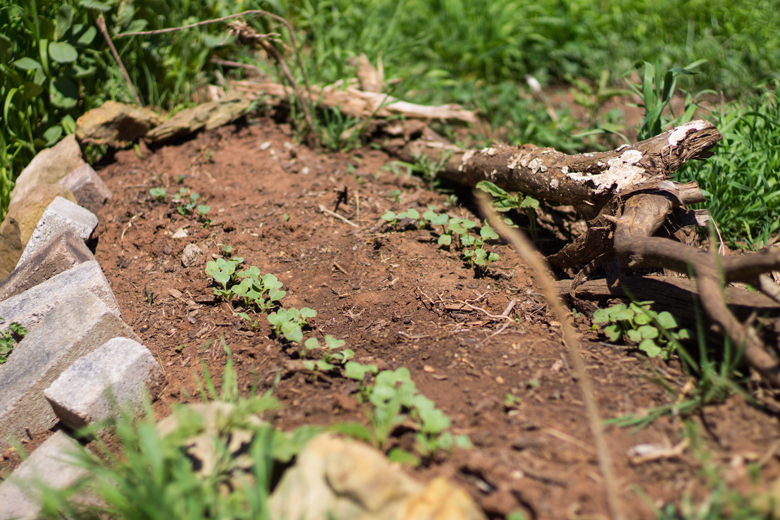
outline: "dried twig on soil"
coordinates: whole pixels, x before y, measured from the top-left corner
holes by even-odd
[[[339,214],[329,210],[322,205],[318,205],[321,212],[331,216],[337,218],[350,225],[358,229],[360,226],[352,222],[348,219]]]
[[[481,210],[493,228],[511,244],[531,267],[537,275],[545,295],[562,327],[564,340],[582,391],[591,432],[594,438],[599,468],[604,479],[606,499],[612,520],[621,520],[625,519],[620,503],[617,484],[613,471],[610,453],[604,436],[602,423],[594,397],[590,380],[579,352],[579,341],[568,319],[568,315],[559,299],[555,287],[555,282],[530,241],[518,231],[508,227],[492,208],[490,203],[483,195],[478,198]]]

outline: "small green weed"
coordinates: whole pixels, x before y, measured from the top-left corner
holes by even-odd
[[[769,244],[780,230],[780,123],[780,104],[777,93],[780,89],[780,80],[776,80],[762,87],[759,96],[747,96],[738,101],[721,106],[710,112],[709,117],[723,135],[723,140],[714,151],[714,156],[704,161],[693,161],[684,165],[675,175],[680,182],[697,181],[707,200],[700,208],[706,208],[718,227],[724,240],[733,247],[744,248],[756,250]]]
[[[504,213],[514,210],[524,213],[530,223],[527,229],[532,241],[537,241],[538,237],[538,231],[536,210],[539,208],[539,201],[532,197],[521,194],[513,195],[492,183],[488,181],[480,181],[475,187],[490,194],[493,198],[492,206],[494,210]],[[511,226],[515,226],[511,219],[505,219],[506,223]]]
[[[267,316],[268,321],[272,326],[277,337],[282,336],[289,342],[299,343],[303,343],[303,329],[307,324],[307,320],[316,316],[317,312],[313,309],[305,307],[300,310],[296,308],[280,309],[276,312],[272,313]]]
[[[167,191],[165,187],[159,187],[150,189],[150,194],[154,200],[159,201],[164,201],[167,195]]]
[[[678,329],[679,325],[676,320],[669,312],[665,311],[658,313],[650,308],[653,302],[633,302],[628,305],[620,304],[604,309],[598,309],[593,316],[593,323],[601,326],[601,330],[611,342],[616,342],[622,339],[636,346],[650,357],[659,356],[666,360],[674,352],[680,341],[692,339],[688,329]]]
[[[21,341],[28,332],[26,328],[19,323],[13,322],[9,324],[8,328],[0,333],[0,364],[4,364],[7,360],[8,357],[17,344]],[[4,318],[0,317],[0,321]]]
[[[192,215],[198,205],[197,202],[201,196],[195,192],[190,193],[188,189],[183,187],[174,195],[173,202],[177,205],[175,209],[181,216],[188,216]]]
[[[418,428],[415,438],[417,453],[424,458],[430,458],[439,450],[449,451],[455,446],[467,448],[471,446],[467,436],[463,435],[455,437],[448,431],[451,424],[449,417],[436,407],[432,400],[419,393],[411,379],[409,369],[402,367],[395,370],[385,370],[377,374],[373,385],[363,384],[366,374],[376,373],[376,367],[372,365],[363,366],[350,361],[346,367],[346,375],[361,382],[361,399],[373,406],[367,412],[372,428],[366,429],[357,425],[345,425],[343,431],[373,443],[385,451],[389,446],[390,438],[395,428],[409,418]],[[417,456],[395,447],[389,451],[389,457],[393,460],[406,463],[419,464],[420,460]]]
[[[94,456],[86,447],[77,452],[79,464],[86,470],[86,476],[77,484],[63,491],[44,489],[42,518],[96,518],[107,515],[113,518],[162,520],[174,518],[270,519],[267,506],[275,469],[288,463],[322,428],[314,426],[303,426],[290,432],[277,431],[270,422],[261,419],[265,412],[278,408],[278,402],[269,392],[259,396],[241,397],[238,392],[238,380],[230,351],[222,341],[228,360],[218,385],[207,369],[199,383],[203,401],[211,404],[192,406],[174,405],[172,422],[165,433],[160,433],[150,402],[146,403],[145,417],[136,420],[125,414],[106,422],[89,427],[79,432],[84,438],[91,439],[100,456]],[[110,426],[119,445],[119,451],[107,445],[96,432]],[[75,497],[85,492],[101,506],[86,506]]]
[[[674,67],[664,73],[659,67],[646,62],[637,65],[636,69],[632,69],[627,75],[632,73],[641,66],[645,67],[641,91],[638,86],[628,83],[631,90],[642,99],[642,103],[636,106],[644,108],[645,112],[637,138],[641,141],[659,134],[669,125],[678,126],[691,120],[698,106],[692,102],[690,94],[686,97],[685,108],[682,114],[675,116],[669,104],[675,92],[677,84],[677,78],[681,75],[692,75],[696,73],[689,70],[701,65],[704,61],[699,61],[689,65],[685,68]],[[669,106],[669,115],[664,111]]]

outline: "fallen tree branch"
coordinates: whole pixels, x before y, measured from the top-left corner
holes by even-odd
[[[688,160],[710,157],[710,149],[722,138],[717,129],[708,121],[696,120],[631,146],[624,145],[614,151],[567,155],[550,148],[541,148],[528,144],[519,147],[495,146],[478,151],[464,150],[429,139],[409,141],[396,139],[385,142],[386,150],[410,162],[422,155],[439,162],[447,149],[452,153],[439,177],[472,187],[482,180],[487,180],[506,190],[517,191],[555,205],[573,205],[587,218],[594,218],[605,204],[615,196],[622,196],[640,189],[658,189],[677,190],[684,199],[680,202],[703,201],[701,194],[690,184],[683,190],[666,178]]]
[[[655,195],[639,194],[626,201],[623,217],[617,219],[613,246],[622,267],[629,268],[661,267],[687,274],[692,273],[696,280],[700,303],[712,320],[719,325],[737,348],[742,350],[745,358],[769,385],[780,388],[780,364],[771,355],[753,328],[740,322],[728,308],[722,290],[722,280],[729,281],[758,277],[755,265],[762,265],[774,270],[780,268],[780,253],[751,255],[751,260],[730,260],[719,256],[715,250],[707,252],[666,239],[649,236],[655,231],[657,223],[665,217],[672,205]]]
[[[344,88],[344,84],[335,84],[324,87],[313,86],[311,90],[313,98],[317,99],[317,104],[338,110],[347,115],[358,118],[386,118],[399,115],[415,119],[458,121],[468,123],[477,123],[476,112],[465,110],[456,105],[428,106],[405,102],[383,93],[363,91],[350,85]],[[241,81],[236,84],[241,89],[249,92],[262,93],[279,101],[289,101],[295,92],[278,83],[259,83],[248,81]]]

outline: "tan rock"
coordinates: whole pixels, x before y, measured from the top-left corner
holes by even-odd
[[[101,107],[91,110],[79,117],[76,123],[75,135],[79,142],[92,144],[107,145],[119,148],[124,147],[143,136],[151,129],[160,124],[162,118],[150,109],[142,108],[113,101],[106,101]]]
[[[74,135],[66,137],[53,147],[41,151],[36,156],[22,172],[18,178],[11,197],[11,204],[18,202],[26,196],[35,186],[47,184],[55,184],[71,172],[84,164],[80,148]]]
[[[439,477],[430,482],[424,491],[414,496],[409,500],[398,518],[406,520],[485,520],[485,514],[479,509],[466,491],[443,478]]]
[[[269,510],[272,518],[294,518],[302,520],[325,520],[332,518],[348,520],[485,520],[485,516],[466,492],[443,479],[436,479],[425,487],[405,474],[379,451],[358,441],[340,438],[330,434],[321,434],[310,441],[298,455],[296,464],[285,473],[269,501]]]
[[[23,199],[11,203],[8,214],[0,227],[0,279],[4,279],[15,269],[20,258],[41,217],[51,202],[57,197],[62,197],[74,203],[76,199],[70,189],[62,185],[56,184],[43,184],[32,187]]]

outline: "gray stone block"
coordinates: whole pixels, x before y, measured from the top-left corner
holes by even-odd
[[[59,184],[63,185],[71,190],[79,205],[94,213],[104,206],[112,196],[111,192],[103,181],[89,164],[84,164],[59,181]]]
[[[85,241],[90,237],[98,223],[97,217],[91,212],[61,197],[57,197],[47,208],[38,223],[18,263],[17,267],[36,252],[44,247],[48,241],[61,231],[67,228],[71,228]]]
[[[143,399],[145,391],[152,399],[158,395],[164,381],[162,369],[148,348],[131,339],[118,337],[110,340],[99,348],[79,359],[67,369],[44,391],[44,395],[49,402],[61,422],[75,430],[116,415],[122,410],[138,415],[143,411]]]
[[[88,290],[102,300],[111,312],[121,317],[118,304],[101,268],[95,259],[78,265],[54,277],[0,303],[0,316],[3,320],[0,324],[0,331],[5,330],[11,322],[18,322],[29,330],[33,330],[50,311],[74,294],[81,290]]]
[[[59,490],[74,484],[88,473],[77,465],[75,455],[80,448],[77,442],[61,431],[58,431],[37,448],[12,474],[9,478],[0,484],[0,520],[25,520],[37,518],[41,508],[38,499],[41,485]]]
[[[59,233],[47,243],[45,247],[37,252],[29,258],[0,283],[0,302],[19,294],[66,271],[75,265],[94,260],[94,256],[81,239],[72,229],[68,228]]]
[[[59,304],[17,345],[5,364],[0,365],[0,453],[9,447],[9,439],[23,437],[27,428],[32,434],[51,428],[56,422],[56,416],[43,395],[43,391],[66,369],[81,357],[88,354],[114,337],[125,337],[140,341],[133,331],[102,301],[89,291],[81,290]]]

